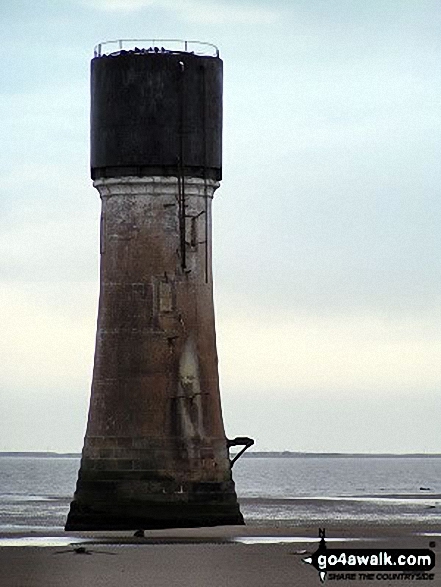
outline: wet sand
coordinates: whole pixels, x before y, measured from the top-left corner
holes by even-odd
[[[134,538],[131,532],[100,533],[52,533],[48,536],[38,533],[3,535],[0,539],[0,586],[5,587],[105,587],[176,587],[188,586],[195,587],[309,587],[320,585],[317,570],[301,561],[316,550],[318,543],[318,527],[265,527],[247,526],[167,530],[145,532],[145,538]],[[431,548],[441,559],[441,529],[406,525],[385,526],[374,524],[355,525],[334,524],[325,529],[329,548]],[[333,580],[328,577],[325,584],[377,584],[382,586],[424,584],[441,585],[441,569],[438,561],[433,581],[385,579],[362,580],[362,578]],[[86,548],[86,553],[74,553],[79,546]]]

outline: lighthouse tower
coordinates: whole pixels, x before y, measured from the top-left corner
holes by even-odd
[[[229,444],[246,444],[249,439],[226,440],[220,404],[213,299],[211,244],[211,212],[213,196],[221,178],[222,103],[222,62],[215,47],[205,44],[153,42],[126,50],[126,42],[98,45],[91,67],[91,175],[102,202],[100,292],[93,377],[88,421],[77,486],[66,524],[66,530],[115,530],[243,524],[232,478]]]

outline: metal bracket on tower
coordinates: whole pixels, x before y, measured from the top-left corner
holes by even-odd
[[[233,446],[243,446],[242,450],[241,450],[235,455],[233,459],[230,458],[230,466],[233,467],[234,463],[239,459],[246,450],[254,444],[254,440],[248,437],[237,437],[233,439],[227,439],[227,445],[228,449]]]

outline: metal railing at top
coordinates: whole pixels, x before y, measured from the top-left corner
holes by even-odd
[[[219,50],[214,44],[197,41],[188,41],[176,39],[119,39],[121,40],[105,41],[95,46],[94,51],[94,57],[99,57],[107,55],[117,54],[123,51],[157,52],[155,53],[168,52],[176,53],[185,52],[192,53],[197,55],[219,57]]]

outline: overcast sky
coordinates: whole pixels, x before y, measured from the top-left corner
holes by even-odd
[[[0,27],[2,43],[0,106],[1,111],[0,192],[0,450],[82,450],[92,371],[98,295],[100,199],[89,177],[89,63],[97,42],[121,38],[181,38],[215,42],[224,61],[224,178],[214,201],[214,265],[218,347],[224,419],[228,435],[254,436],[257,450],[441,452],[441,275],[440,270],[441,196],[441,14],[439,0],[85,0],[7,0],[0,3]]]

